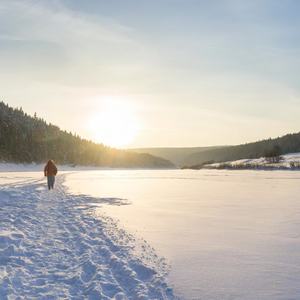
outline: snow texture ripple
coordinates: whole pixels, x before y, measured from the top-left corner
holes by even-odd
[[[40,180],[15,183],[0,187],[0,299],[130,299],[175,299],[172,290],[166,283],[166,276],[168,267],[164,260],[156,255],[153,249],[144,241],[138,241],[119,227],[113,220],[103,215],[95,215],[95,208],[102,204],[119,205],[126,204],[126,200],[111,198],[94,198],[82,195],[69,195],[63,184],[65,174],[57,177],[56,190],[49,191],[45,189],[45,183]]]

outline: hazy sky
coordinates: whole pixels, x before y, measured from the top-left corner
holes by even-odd
[[[25,111],[37,114],[64,129],[70,130],[90,139],[107,142],[124,138],[123,144],[134,138],[128,146],[198,146],[241,143],[300,131],[300,0],[221,0],[217,1],[187,0],[88,0],[15,1],[11,0],[0,0],[0,98],[13,106],[22,106]]]

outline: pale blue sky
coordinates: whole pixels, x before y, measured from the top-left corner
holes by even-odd
[[[118,0],[19,1],[1,0],[0,5],[0,74],[1,98],[13,106],[22,106],[25,111],[34,112],[64,129],[70,130],[88,138],[101,140],[101,130],[103,125],[99,120],[98,129],[95,119],[103,119],[105,103],[112,101],[124,111],[128,107],[127,119],[133,116],[137,134],[128,146],[199,146],[223,144],[236,144],[300,131],[300,20],[298,16],[300,1],[280,0],[256,0],[252,1],[234,0],[205,1],[195,0]],[[115,117],[122,118],[119,112]]]

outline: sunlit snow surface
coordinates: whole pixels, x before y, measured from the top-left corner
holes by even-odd
[[[107,215],[119,220],[126,230],[145,239],[150,245],[154,247],[159,255],[167,258],[171,265],[169,281],[175,289],[175,293],[186,299],[244,299],[262,299],[300,299],[300,171],[229,171],[207,170],[197,171],[189,170],[153,171],[89,171],[74,173],[67,176],[66,182],[72,193],[89,194],[95,197],[113,197],[127,199],[131,205],[121,206],[113,206],[105,205],[98,209],[99,215],[105,211]]]
[[[0,299],[29,299],[173,299],[173,293],[187,299],[300,299],[300,171],[226,171],[210,170],[194,171],[190,170],[154,171],[103,171],[60,172],[55,191],[46,191],[46,184],[41,172],[22,172],[0,173]],[[167,279],[168,266],[162,256],[166,258],[172,268]],[[10,166],[11,170],[22,170],[22,166]]]
[[[151,246],[144,241],[137,239],[120,228],[113,219],[95,212],[96,208],[110,205],[121,206],[129,204],[127,199],[115,197],[92,197],[85,195],[76,195],[68,193],[63,183],[70,175],[61,172],[57,179],[56,188],[52,191],[46,190],[46,184],[41,172],[0,173],[0,299],[119,299],[175,299],[172,289],[167,286],[165,279],[168,269],[165,260],[157,256]]]

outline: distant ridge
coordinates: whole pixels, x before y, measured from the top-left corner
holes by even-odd
[[[170,161],[176,165],[180,166],[185,162],[186,158],[193,154],[198,153],[202,153],[200,152],[221,148],[225,146],[213,146],[209,147],[157,147],[141,148],[127,149],[138,153],[148,153],[152,155],[161,157]]]
[[[28,163],[34,162],[39,163],[44,162],[49,159],[53,159],[60,164],[84,165],[104,167],[125,168],[174,168],[174,166],[170,161],[148,154],[140,154],[129,151],[116,149],[105,146],[102,144],[98,144],[62,130],[58,127],[36,116],[33,117],[23,112],[22,108],[16,109],[9,106],[3,102],[0,102],[0,161],[5,162]]]

